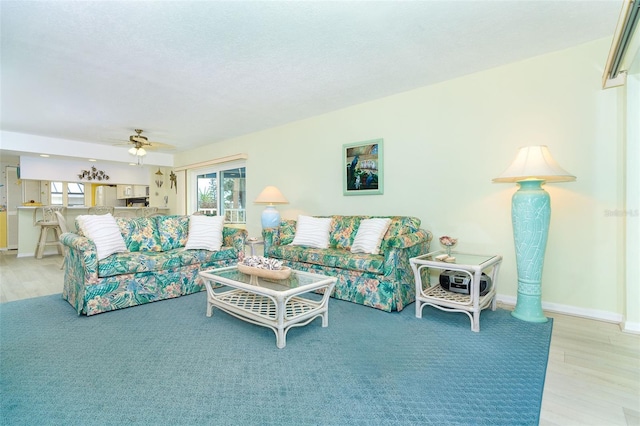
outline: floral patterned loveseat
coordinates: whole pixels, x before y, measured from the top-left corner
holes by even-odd
[[[389,216],[391,223],[382,241],[379,254],[370,254],[352,253],[350,249],[361,221],[375,216],[342,216],[334,215],[331,222],[328,249],[311,248],[290,245],[294,238],[296,230],[296,220],[282,220],[279,227],[263,229],[265,256],[282,260],[285,265],[297,270],[315,272],[338,278],[332,297],[349,301],[387,311],[400,311],[406,306],[415,301],[415,282],[409,259],[428,252],[432,234],[428,231],[420,228],[421,219],[405,216]]]
[[[65,249],[63,297],[81,314],[92,315],[202,291],[205,287],[198,275],[199,270],[235,265],[244,255],[244,246],[247,230],[225,226],[223,230],[223,246],[219,251],[197,250],[188,250],[184,248],[188,238],[189,216],[166,216],[127,218],[115,218],[128,251],[111,255],[98,262],[95,243],[80,233],[65,233],[60,237]]]

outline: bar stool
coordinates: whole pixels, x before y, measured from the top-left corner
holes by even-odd
[[[93,206],[88,209],[88,214],[91,215],[97,215],[114,214],[115,208],[112,206]]]
[[[34,209],[33,220],[33,224],[40,227],[40,234],[36,249],[36,259],[42,259],[46,245],[56,245],[60,255],[63,255],[63,247],[59,240],[62,233],[58,219],[55,212],[60,212],[63,216],[66,212],[66,207],[62,206],[45,206],[45,207]],[[55,241],[48,241],[48,235],[50,230],[54,230]],[[38,221],[38,212],[41,211],[42,218]]]
[[[136,211],[136,215],[139,217],[149,217],[154,214],[158,213],[158,208],[156,207],[141,207],[143,208],[138,208]]]
[[[69,231],[65,217],[58,211],[54,211],[55,215],[58,221],[60,229],[62,234],[70,232]],[[63,269],[65,261],[64,257],[61,263],[60,269]],[[66,253],[66,250],[63,245],[63,249]]]

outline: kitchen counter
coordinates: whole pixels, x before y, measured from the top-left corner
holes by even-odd
[[[30,257],[35,255],[35,251],[40,233],[40,226],[34,225],[33,217],[34,211],[43,206],[18,206],[18,252],[17,257]],[[87,214],[89,207],[83,206],[73,206],[67,208],[65,217],[68,227],[71,231],[75,231],[75,218],[80,215]],[[134,218],[139,207],[115,207],[115,215],[123,215]],[[45,255],[57,253],[55,247],[51,246],[46,248]],[[170,214],[170,209],[167,207],[158,207],[158,213]],[[50,232],[49,239],[54,238]]]

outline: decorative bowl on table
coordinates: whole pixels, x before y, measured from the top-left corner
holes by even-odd
[[[440,243],[444,248],[448,256],[451,256],[451,251],[453,247],[457,244],[458,240],[459,239],[451,237],[444,235],[446,236],[441,236],[439,239]]]
[[[238,270],[243,273],[249,275],[263,278],[279,280],[288,278],[291,274],[292,270],[288,267],[282,265],[282,262],[275,259],[271,259],[258,256],[249,256],[244,259],[243,262],[239,262],[237,265]]]

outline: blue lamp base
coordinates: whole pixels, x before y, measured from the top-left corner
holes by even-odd
[[[512,316],[524,321],[541,323],[548,321],[543,312],[541,304],[541,280],[550,219],[550,196],[540,185],[545,181],[539,180],[526,180],[518,182],[520,189],[512,196],[512,218],[516,256],[518,279],[517,301]]]
[[[269,228],[278,227],[280,223],[280,214],[276,208],[272,205],[267,205],[261,216],[262,228],[264,229]]]

